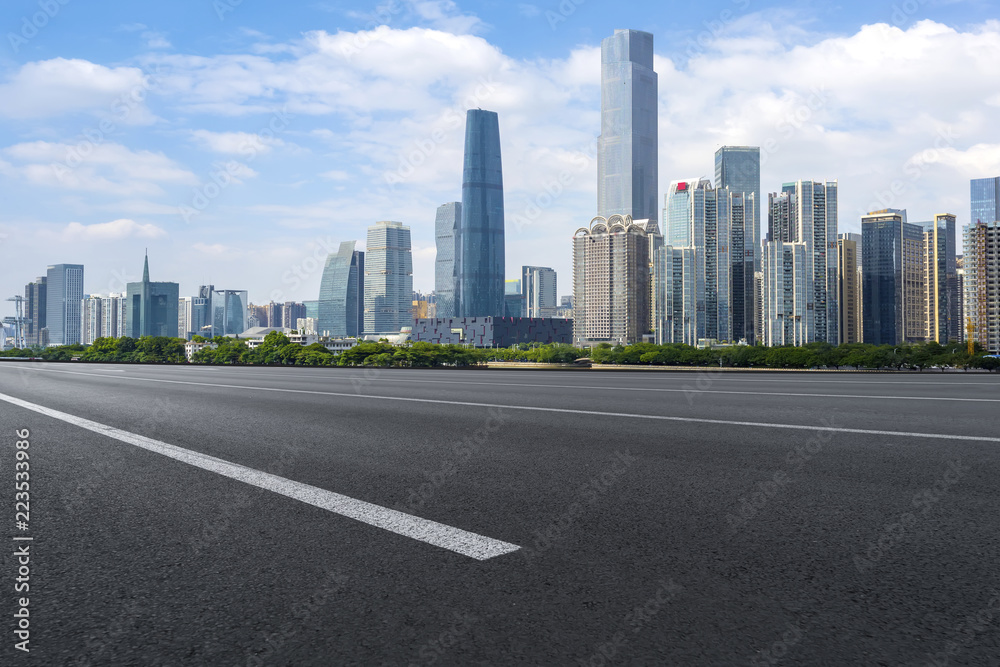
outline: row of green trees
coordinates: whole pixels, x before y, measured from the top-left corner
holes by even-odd
[[[291,342],[283,332],[270,332],[254,350],[243,340],[219,336],[210,341],[196,337],[197,341],[215,344],[196,353],[191,361],[201,364],[398,367],[458,367],[479,365],[492,361],[515,361],[545,363],[570,363],[585,356],[601,364],[797,369],[824,368],[906,369],[921,370],[932,368],[980,368],[993,371],[1000,368],[1000,360],[986,355],[980,348],[971,356],[964,345],[930,343],[878,346],[862,344],[831,345],[824,343],[815,343],[800,347],[733,346],[719,349],[701,349],[681,344],[656,345],[647,343],[619,346],[604,343],[586,350],[563,344],[523,344],[501,349],[483,349],[418,342],[397,346],[384,342],[363,342],[348,350],[335,353],[319,343],[304,346]],[[70,361],[141,363],[186,363],[184,339],[157,337],[130,338],[100,338],[90,346],[76,345],[0,352],[4,357],[35,357],[50,361]]]

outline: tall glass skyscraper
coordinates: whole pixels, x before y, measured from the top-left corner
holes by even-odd
[[[69,264],[60,264],[47,267],[46,286],[46,323],[50,345],[63,345],[76,344],[81,341],[81,308],[83,297],[84,269],[83,265]]]
[[[364,333],[398,333],[403,326],[413,326],[412,309],[412,265],[410,228],[399,222],[381,221],[368,228],[366,255],[364,259]]]
[[[754,196],[753,219],[755,224],[746,230],[746,248],[755,250],[752,260],[754,273],[761,270],[760,248],[760,208],[761,204],[760,181],[760,148],[745,146],[722,146],[715,154],[715,188],[728,188],[731,193],[741,193]]]
[[[870,213],[862,218],[862,295],[863,341],[868,344],[880,345],[922,340],[926,329],[925,290],[923,253],[924,233],[920,225],[907,223],[905,210],[886,209]]]
[[[462,211],[462,205],[459,201],[442,204],[437,210],[435,225],[436,247],[435,278],[436,317],[454,317],[457,280],[456,271],[456,259]]]
[[[455,303],[455,315],[459,317],[502,316],[504,311],[505,250],[503,185],[499,126],[497,112],[475,109],[467,111],[467,118],[460,226],[458,237],[458,254],[456,258],[457,292]]]
[[[318,305],[317,329],[320,334],[339,338],[360,336],[364,327],[364,281],[365,274],[364,257],[365,253],[355,250],[356,241],[341,242],[337,254],[328,255],[321,281]]]
[[[653,69],[653,36],[649,33],[631,30],[616,30],[614,35],[602,40],[602,126],[598,146],[598,215],[607,218],[615,214],[630,215],[635,219],[657,219],[658,175],[657,76]]]
[[[993,178],[971,179],[971,216],[970,221],[974,224],[978,222],[985,223],[1000,221],[1000,177]]]

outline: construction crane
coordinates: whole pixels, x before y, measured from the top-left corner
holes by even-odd
[[[15,302],[16,312],[14,324],[14,347],[20,349],[26,348],[24,334],[24,319],[23,306],[24,296],[17,295],[7,299],[7,301]]]

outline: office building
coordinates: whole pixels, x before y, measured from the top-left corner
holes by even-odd
[[[435,264],[435,283],[436,309],[439,317],[454,317],[457,285],[456,258],[459,251],[459,236],[462,217],[462,202],[449,202],[438,207],[435,222],[436,257]]]
[[[986,222],[976,221],[966,227],[964,232],[963,267],[965,271],[965,308],[973,339],[979,345],[992,354],[1000,353],[1000,221]]]
[[[81,303],[80,343],[86,345],[90,345],[96,340],[101,337],[101,327],[103,322],[102,311],[102,303],[100,295],[85,295]]]
[[[814,342],[807,301],[813,281],[810,272],[810,249],[808,243],[771,241],[764,245],[763,270],[763,342],[770,347],[787,345],[800,346]]]
[[[794,269],[797,279],[783,282],[783,289],[790,285],[803,292],[785,300],[780,304],[764,304],[764,317],[771,319],[782,312],[784,330],[795,334],[774,334],[770,341],[795,339],[796,346],[820,341],[836,345],[840,342],[840,321],[838,267],[838,181],[818,182],[801,180],[783,184],[781,193],[770,193],[768,199],[768,233],[762,259],[765,299],[777,298],[776,271]],[[805,243],[805,265],[799,266],[801,249],[769,248],[770,243],[785,244]],[[777,332],[777,326],[772,322],[765,326],[766,331]],[[787,317],[793,317],[795,328],[788,328]],[[766,266],[767,261],[777,262],[771,266]],[[790,343],[766,342],[770,345]]]
[[[569,344],[573,343],[573,322],[566,319],[540,318],[491,317],[469,318],[438,318],[418,319],[414,321],[411,336],[412,341],[445,344],[467,345],[482,348],[496,347],[506,348],[519,344],[549,344],[554,343]]]
[[[1000,221],[1000,177],[972,179],[970,185],[971,214],[970,221],[973,225],[978,222],[989,223]]]
[[[284,306],[280,303],[275,303],[274,301],[270,301],[266,306],[267,326],[274,328],[284,326],[283,314],[282,310]]]
[[[412,326],[412,264],[410,228],[399,222],[381,221],[368,228],[366,253],[363,267],[364,283],[363,287],[364,321],[364,334],[398,333],[403,326]]]
[[[145,256],[142,282],[127,283],[126,295],[127,305],[125,335],[132,338],[139,338],[144,336],[165,337],[177,337],[179,320],[178,312],[179,302],[179,284],[168,282],[151,282],[149,273],[148,256]]]
[[[614,215],[609,219],[595,217],[588,226],[577,230],[573,238],[574,286],[574,343],[581,344],[607,342],[622,344],[641,342],[651,331],[649,234],[660,234],[655,220],[634,220],[629,216]]]
[[[554,317],[558,308],[557,295],[557,274],[553,269],[546,267],[522,266],[522,276],[519,282],[519,290],[524,302],[524,317]]]
[[[505,245],[503,183],[498,115],[494,112],[475,109],[467,112],[461,211],[461,222],[457,240],[459,253],[456,259],[457,293],[455,300],[455,313],[460,317],[495,316],[504,311]]]
[[[24,305],[25,326],[24,331],[25,342],[27,346],[43,346],[41,331],[46,328],[47,276],[42,276],[25,286]]]
[[[602,40],[601,107],[601,133],[598,142],[598,216],[609,220],[614,215],[628,216],[635,220],[657,218],[658,180],[658,151],[657,76],[653,69],[653,34],[631,30],[615,30],[614,35]]]
[[[838,238],[838,299],[840,307],[840,344],[862,343],[861,290],[860,260],[859,249],[861,243],[860,234],[852,233],[841,233]]]
[[[754,219],[756,205],[754,196],[711,187],[711,182],[702,178],[672,182],[662,216],[668,229],[664,248],[655,252],[653,314],[656,339],[662,343],[684,343],[695,345],[717,341],[742,341],[752,344],[756,340],[755,255],[754,231],[758,226]]]
[[[363,333],[365,305],[364,295],[365,281],[365,253],[355,250],[356,241],[341,242],[337,254],[328,255],[321,280],[318,304],[317,330],[322,335],[336,338],[357,337]]]
[[[748,241],[747,245],[754,249],[754,272],[760,271],[760,223],[761,217],[760,208],[761,202],[760,177],[760,148],[747,146],[723,146],[715,152],[715,188],[728,188],[730,192],[753,196],[755,205],[753,211],[754,228],[747,232]]]
[[[906,222],[906,210],[885,209],[870,213],[862,218],[862,299],[863,339],[865,343],[878,345],[922,341],[926,333],[926,292],[923,228],[919,225]]]
[[[925,225],[923,249],[924,258],[925,300],[924,309],[926,320],[924,336],[926,340],[943,344],[960,340],[960,331],[962,327],[957,265],[956,216],[952,214],[937,214],[934,221]]]
[[[59,264],[47,267],[46,284],[46,328],[48,332],[49,345],[55,346],[62,345],[78,344],[81,339],[80,325],[81,321],[81,305],[83,298],[84,266],[75,264]]]
[[[281,304],[281,320],[285,329],[294,330],[293,326],[299,318],[304,318],[308,316],[305,304],[300,302],[289,301]]]

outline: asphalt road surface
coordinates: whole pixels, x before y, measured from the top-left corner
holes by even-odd
[[[0,663],[51,665],[432,665],[1000,665],[1000,377],[983,374],[655,373],[580,371],[552,372],[180,367],[4,363],[0,365],[0,538],[8,541],[0,572]],[[18,450],[30,465],[30,520],[18,529],[14,493]],[[17,649],[19,624],[27,626],[29,654]],[[26,559],[28,592],[13,592]]]

